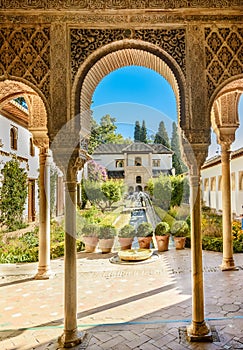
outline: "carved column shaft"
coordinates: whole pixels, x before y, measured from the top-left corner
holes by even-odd
[[[44,279],[49,278],[50,272],[50,156],[48,152],[48,147],[39,147],[39,167],[40,165],[39,174],[39,256],[38,271],[34,279]]]
[[[238,104],[240,95],[238,91],[220,95],[214,103],[212,113],[212,124],[217,136],[218,142],[221,146],[222,181],[222,205],[223,227],[223,258],[221,266],[221,270],[232,270],[236,269],[234,262],[233,255],[232,228],[232,221],[231,214],[232,216],[231,201],[231,184],[230,161],[230,148],[235,139],[235,132],[239,125]]]
[[[77,257],[76,236],[76,216],[77,194],[77,182],[76,178],[78,169],[84,166],[84,162],[77,157],[75,152],[68,152],[65,158],[65,151],[63,154],[60,150],[53,152],[55,153],[58,165],[63,164],[61,167],[64,175],[65,189],[65,235],[64,270],[64,329],[63,333],[59,338],[59,344],[63,347],[71,347],[81,343],[84,336],[84,332],[78,332],[77,325],[77,270],[76,261]]]
[[[223,258],[221,266],[221,271],[235,269],[235,265],[233,257],[232,227],[231,206],[231,184],[230,161],[230,153],[231,155],[230,147],[231,143],[221,143],[221,153],[222,175],[222,205],[223,227]]]
[[[206,157],[207,151],[207,145],[191,145],[185,142],[183,146],[184,156],[190,171],[190,201],[191,223],[191,240],[192,284],[192,323],[187,329],[188,338],[192,341],[211,341],[211,332],[209,327],[205,321],[204,310],[204,296],[203,273],[202,248],[201,219],[201,191],[200,187],[201,183],[200,174],[200,169]]]

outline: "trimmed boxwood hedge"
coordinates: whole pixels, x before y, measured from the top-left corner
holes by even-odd
[[[223,238],[221,237],[217,237],[203,236],[202,241],[202,249],[205,250],[213,251],[218,252],[223,252]],[[233,252],[236,253],[243,253],[243,241],[235,240],[233,240]],[[189,248],[191,247],[191,239],[190,237],[186,237],[186,247]]]

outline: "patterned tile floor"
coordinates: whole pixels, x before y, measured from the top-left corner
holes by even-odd
[[[238,271],[221,272],[219,268],[223,254],[211,252],[204,252],[205,318],[215,332],[213,343],[189,343],[185,336],[185,327],[190,324],[191,314],[191,290],[190,249],[176,251],[172,245],[168,251],[157,255],[149,262],[141,264],[125,265],[116,264],[109,262],[116,253],[103,255],[99,253],[80,253],[78,257],[78,321],[79,329],[86,332],[86,336],[82,344],[74,348],[91,350],[110,349],[118,350],[135,349],[139,350],[178,349],[243,349],[243,254],[234,255]],[[52,260],[52,269],[53,275],[51,279],[42,281],[37,281],[32,278],[38,268],[35,264],[0,265],[0,350],[7,350],[53,350],[58,348],[56,340],[62,334],[63,324],[63,259]]]

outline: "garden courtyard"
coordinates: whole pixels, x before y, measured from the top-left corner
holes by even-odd
[[[239,270],[222,272],[219,267],[223,256],[220,252],[203,251],[205,292],[205,316],[212,329],[213,343],[189,343],[185,337],[185,327],[191,322],[191,288],[190,249],[176,250],[171,239],[168,251],[157,253],[158,257],[155,261],[126,265],[113,264],[109,261],[116,253],[105,254],[80,252],[77,257],[78,283],[78,324],[80,331],[86,332],[83,343],[75,348],[92,350],[111,349],[121,350],[138,349],[150,350],[165,349],[243,349],[243,301],[242,297],[243,279],[243,254],[235,254],[235,260]],[[57,341],[63,330],[63,257],[51,261],[52,278],[42,281],[33,279],[37,268],[37,263],[19,264],[1,264],[0,269],[0,326],[1,332],[0,348],[6,350],[45,350],[53,350],[58,348]]]

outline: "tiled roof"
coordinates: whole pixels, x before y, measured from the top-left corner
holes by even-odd
[[[202,169],[210,168],[210,167],[218,164],[221,163],[221,155],[214,155],[214,156],[206,160],[202,167]],[[239,158],[239,157],[243,156],[243,147],[240,148],[236,150],[231,152],[231,159]]]
[[[136,143],[128,144],[102,144],[97,147],[94,152],[94,156],[96,154],[106,154],[137,153],[160,153],[173,154],[173,151],[172,151],[163,145],[161,144],[147,144],[140,142],[134,142]]]

